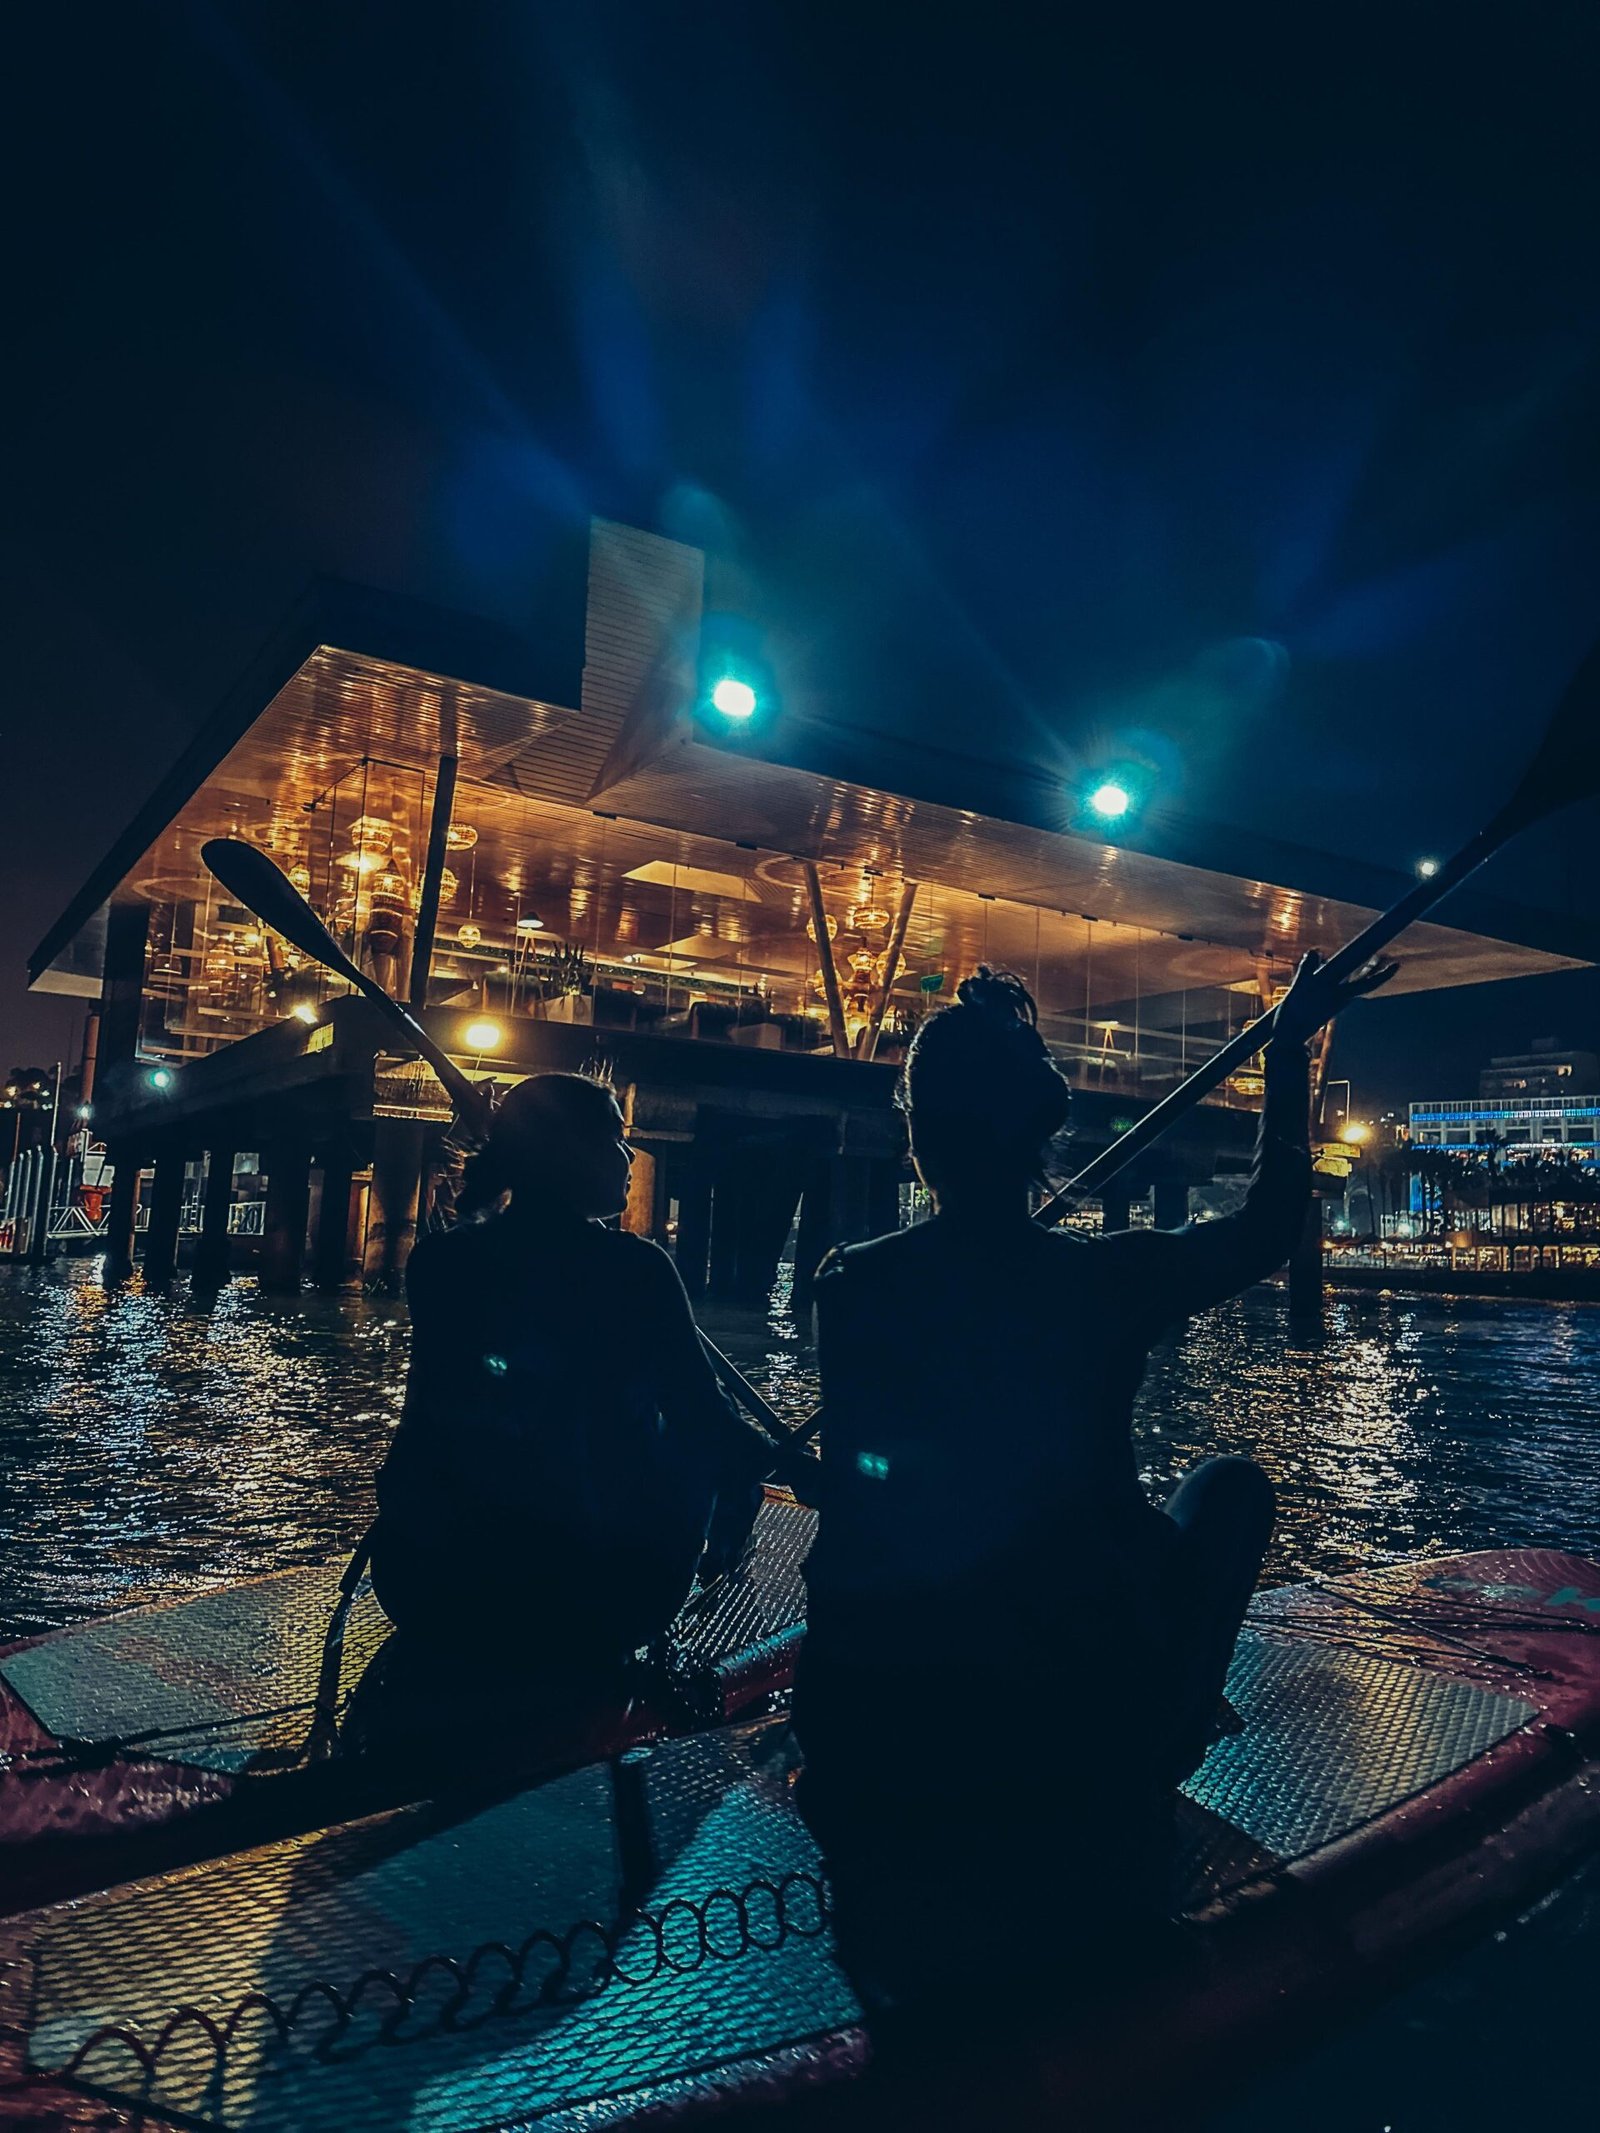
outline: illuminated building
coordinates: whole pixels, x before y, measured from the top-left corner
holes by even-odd
[[[1085,827],[1081,794],[1039,771],[927,749],[862,728],[848,707],[793,706],[766,677],[732,690],[700,667],[703,557],[682,545],[600,522],[593,533],[582,681],[540,670],[523,641],[475,619],[333,589],[269,649],[150,799],[33,955],[34,984],[99,1003],[96,1122],[115,1164],[107,1247],[114,1269],[131,1255],[137,1178],[149,1169],[147,1268],[169,1269],[183,1225],[199,1221],[201,1266],[221,1271],[238,1175],[266,1179],[262,1277],[297,1284],[308,1235],[317,1280],[393,1279],[422,1217],[446,1106],[431,1072],[395,1050],[368,1004],[337,987],[222,893],[199,857],[207,837],[238,836],[269,851],[363,968],[413,1005],[462,1066],[503,1079],[605,1059],[615,1075],[638,1151],[628,1222],[672,1240],[690,1289],[759,1295],[797,1218],[802,1273],[828,1241],[893,1226],[908,1175],[892,1085],[909,1034],[980,960],[1017,970],[1039,997],[1042,1031],[1078,1086],[1078,1152],[1086,1158],[1274,997],[1307,947],[1331,951],[1404,886],[1394,876],[1149,818]],[[1461,896],[1454,925],[1412,929],[1397,990],[1572,968],[1592,946]],[[1182,1220],[1191,1187],[1246,1159],[1260,1076],[1243,1073],[1147,1158],[1125,1190],[1155,1190],[1157,1220]]]

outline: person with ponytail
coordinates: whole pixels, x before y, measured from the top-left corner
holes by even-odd
[[[1031,1892],[1060,1872],[1063,1901],[1106,1881],[1159,1912],[1161,1815],[1211,1739],[1231,1652],[1271,1534],[1274,1496],[1264,1472],[1244,1457],[1207,1459],[1159,1509],[1141,1488],[1131,1415],[1150,1346],[1166,1331],[1271,1273],[1291,1256],[1310,1206],[1307,1038],[1341,1007],[1391,973],[1331,983],[1308,955],[1277,1012],[1253,1174],[1238,1212],[1184,1228],[1081,1235],[1034,1223],[1030,1201],[1070,1115],[1070,1088],[1039,1034],[1034,1002],[1018,978],[982,967],[916,1034],[901,1085],[914,1163],[935,1204],[930,1221],[831,1256],[816,1282],[816,1318],[824,1413],[819,1532],[807,1566],[809,1628],[796,1693],[796,1727],[806,1759],[800,1796],[834,1867],[848,1939],[851,1888],[895,1882],[901,1959],[949,1962],[948,1935],[933,1917],[916,1926],[931,1859],[947,1907],[963,1871],[986,1919],[1003,1887]]]
[[[535,1670],[573,1670],[619,1662],[664,1631],[690,1590],[719,1498],[718,1539],[726,1551],[748,1530],[773,1453],[766,1439],[731,1406],[706,1359],[676,1267],[655,1242],[605,1226],[625,1206],[632,1159],[617,1098],[602,1080],[554,1073],[524,1080],[503,1099],[481,1151],[466,1164],[454,1228],[420,1240],[406,1270],[413,1348],[402,1418],[379,1478],[371,1573],[381,1606],[408,1637],[448,1641],[459,1650],[514,1644]]]

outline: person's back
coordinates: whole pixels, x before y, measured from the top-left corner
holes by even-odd
[[[1247,1459],[1211,1459],[1187,1478],[1163,1513],[1143,1496],[1132,1443],[1132,1408],[1149,1347],[1164,1329],[1271,1272],[1293,1250],[1310,1199],[1305,1037],[1356,988],[1328,988],[1310,958],[1279,1011],[1255,1170],[1239,1213],[1174,1232],[1125,1232],[1087,1239],[1045,1231],[1029,1218],[1029,1188],[1069,1110],[1069,1091],[1036,1030],[1032,1000],[1018,981],[983,972],[919,1032],[905,1076],[913,1155],[937,1207],[920,1227],[836,1254],[817,1281],[817,1330],[825,1415],[818,1538],[807,1566],[809,1628],[796,1697],[806,1808],[845,1887],[892,1882],[900,1912],[916,1917],[917,1847],[940,1877],[963,1872],[987,1904],[1023,1852],[1071,1886],[1078,1869],[1129,1878],[1107,1829],[1151,1828],[1172,1788],[1203,1752],[1233,1643],[1271,1531],[1272,1495],[1264,1475]]]
[[[919,1646],[938,1667],[1026,1668],[1060,1637],[1063,1620],[1082,1611],[1091,1557],[1130,1543],[1153,1515],[1139,1485],[1126,1420],[1143,1320],[1113,1255],[1027,1220],[971,1225],[950,1214],[836,1256],[818,1283],[817,1312],[825,1401],[823,1516],[808,1570],[813,1679],[837,1638],[839,1663],[896,1669]]]
[[[451,1629],[470,1616],[498,1615],[512,1637],[536,1638],[568,1659],[595,1652],[616,1656],[660,1633],[689,1589],[717,1494],[750,1490],[769,1449],[731,1410],[706,1362],[675,1268],[656,1244],[600,1226],[625,1196],[629,1161],[620,1114],[610,1090],[575,1077],[551,1076],[521,1085],[504,1106],[475,1188],[487,1210],[415,1248],[408,1270],[413,1353],[403,1417],[378,1481],[380,1515],[373,1555],[374,1585],[387,1612],[405,1628]]]

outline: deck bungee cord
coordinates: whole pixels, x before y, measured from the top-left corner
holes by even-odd
[[[344,1985],[312,1977],[287,2000],[257,1989],[244,1994],[223,2014],[189,2002],[174,2008],[151,2037],[122,2022],[102,2023],[80,2041],[60,2067],[34,2067],[25,2081],[68,2079],[93,2092],[113,2094],[89,2077],[88,2068],[110,2048],[127,2052],[150,2080],[167,2054],[197,2038],[205,2040],[219,2078],[242,2031],[264,2022],[280,2046],[303,2040],[313,2057],[352,2056],[349,2035],[365,2008],[388,2003],[370,2036],[353,2051],[418,2041],[443,2029],[468,2030],[489,2022],[582,2003],[615,1986],[642,1988],[665,1976],[685,1976],[705,1966],[775,1953],[792,1939],[817,1940],[831,1925],[832,1902],[826,1877],[796,1867],[778,1875],[756,1875],[740,1886],[719,1886],[698,1899],[676,1896],[656,1909],[628,1906],[608,1922],[586,1917],[562,1929],[536,1928],[517,1943],[486,1939],[461,1956],[432,1952],[403,1970],[369,1968]],[[402,2031],[431,1985],[453,1988],[417,2030]],[[468,2017],[473,1998],[485,1980],[498,1980],[491,1999]]]

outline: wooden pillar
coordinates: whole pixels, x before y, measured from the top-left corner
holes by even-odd
[[[339,1140],[323,1150],[320,1161],[320,1194],[313,1229],[313,1279],[319,1290],[332,1291],[360,1286],[363,1276],[363,1244],[358,1234],[353,1235],[355,1193],[353,1152],[347,1141]]]
[[[170,1281],[176,1271],[178,1237],[182,1206],[185,1166],[184,1151],[181,1143],[160,1146],[156,1154],[149,1224],[144,1238],[143,1271],[147,1284],[160,1285]]]
[[[303,1140],[282,1140],[265,1150],[268,1178],[259,1276],[262,1290],[298,1294],[301,1286],[309,1208],[310,1152]]]
[[[200,1236],[197,1240],[193,1264],[193,1281],[198,1288],[219,1288],[230,1279],[231,1238],[228,1224],[232,1203],[235,1150],[230,1142],[207,1150],[205,1183],[203,1189]]]
[[[405,1267],[417,1236],[425,1130],[423,1121],[382,1118],[374,1122],[372,1175],[363,1256],[363,1274],[367,1285],[393,1292],[402,1287]]]
[[[1170,1230],[1182,1227],[1189,1220],[1189,1185],[1186,1179],[1160,1178],[1155,1181],[1153,1218],[1155,1229]]]
[[[679,1274],[690,1297],[703,1295],[707,1282],[712,1224],[712,1174],[708,1159],[702,1151],[698,1156],[691,1154],[679,1188],[679,1210],[675,1255]]]
[[[108,1285],[128,1278],[132,1271],[141,1158],[141,1152],[133,1142],[120,1141],[108,1144],[107,1155],[114,1169],[107,1213],[106,1245],[102,1278]]]

